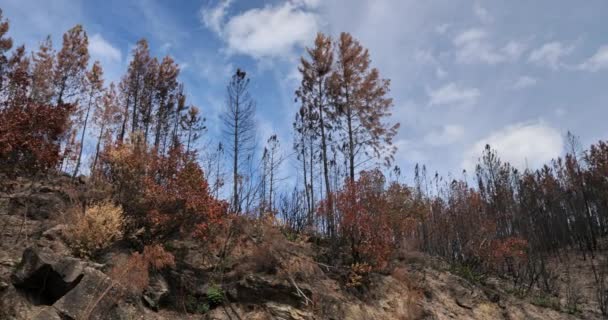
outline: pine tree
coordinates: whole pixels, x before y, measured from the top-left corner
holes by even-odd
[[[50,36],[48,36],[40,45],[38,51],[34,54],[32,59],[33,63],[32,72],[32,86],[30,94],[31,99],[37,103],[46,104],[51,103],[54,94],[53,79],[53,72],[55,65],[55,54]]]
[[[202,131],[206,130],[205,123],[206,119],[200,116],[200,112],[198,108],[192,105],[188,110],[187,114],[183,116],[182,115],[181,124],[182,129],[186,132],[187,137],[186,142],[186,153],[189,153],[191,145],[199,139]]]
[[[177,95],[178,85],[177,77],[178,77],[180,71],[178,66],[171,57],[166,56],[162,61],[158,69],[158,73],[156,87],[156,99],[158,103],[158,107],[156,117],[156,124],[154,146],[158,149],[161,142],[165,140],[164,136],[169,134],[170,130],[170,121],[172,117],[172,113],[176,111],[175,107]]]
[[[77,25],[67,31],[63,36],[63,43],[62,48],[57,55],[57,62],[54,69],[54,85],[57,104],[61,104],[65,102],[72,102],[76,97],[82,93],[83,87],[85,80],[85,73],[89,61],[88,42],[88,38],[86,33],[81,25]]]
[[[95,175],[102,142],[104,139],[109,142],[111,138],[112,133],[118,129],[117,127],[121,122],[123,115],[119,107],[119,103],[115,84],[111,83],[108,89],[105,91],[100,104],[98,104],[93,115],[93,120],[99,131],[97,135],[97,140],[94,158],[91,169],[91,174]]]
[[[222,120],[224,127],[224,133],[229,152],[232,159],[232,171],[233,185],[231,205],[231,209],[235,212],[240,212],[242,208],[242,200],[240,192],[240,187],[242,175],[241,170],[246,162],[251,159],[251,154],[254,146],[255,130],[255,124],[254,120],[255,110],[255,104],[249,92],[249,79],[244,71],[237,69],[230,82],[227,88],[227,95],[226,108],[222,116]]]
[[[0,93],[5,92],[6,74],[8,71],[8,59],[7,54],[12,47],[13,43],[12,38],[6,36],[10,28],[9,22],[5,19],[3,19],[3,13],[0,8]]]
[[[310,61],[303,57],[301,59],[299,70],[302,76],[302,82],[295,94],[305,107],[305,109],[311,111],[310,118],[315,120],[313,126],[315,135],[319,137],[322,146],[320,146],[327,206],[326,207],[326,212],[329,236],[333,237],[335,233],[335,225],[333,210],[333,204],[329,173],[329,153],[331,133],[333,129],[333,111],[328,99],[328,80],[333,64],[333,52],[331,39],[319,32],[315,40],[315,47],[307,49]]]
[[[385,96],[388,94],[390,82],[380,78],[378,69],[370,69],[370,59],[368,51],[348,33],[342,33],[338,44],[336,68],[331,77],[331,97],[341,130],[341,142],[338,149],[343,153],[347,163],[349,178],[354,182],[357,157],[362,153],[370,157],[382,157],[387,167],[392,162],[395,149],[392,145],[392,139],[396,134],[400,124],[389,125],[383,122],[389,116],[393,100]]]
[[[78,157],[76,161],[76,165],[72,176],[73,178],[77,176],[81,163],[87,128],[91,111],[97,109],[99,103],[103,93],[103,70],[99,62],[100,61],[95,61],[90,71],[86,72],[86,83],[87,99],[88,101],[85,109],[83,110],[84,114],[84,118],[82,124],[82,129],[80,142],[79,146]]]
[[[149,90],[151,81],[149,74],[150,70],[150,64],[155,65],[150,55],[148,43],[145,39],[140,39],[133,51],[133,57],[128,67],[127,74],[123,77],[119,87],[123,105],[124,118],[119,135],[119,141],[123,141],[126,136],[129,120],[130,124],[131,133],[144,129],[142,124],[147,123],[149,126],[149,119],[145,119],[151,110]]]

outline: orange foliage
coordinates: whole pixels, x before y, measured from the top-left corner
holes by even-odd
[[[70,112],[74,108],[70,105],[63,104],[56,106],[27,102],[21,105],[11,105],[0,110],[0,167],[4,170],[14,173],[33,173],[47,170],[57,165],[60,158],[60,142],[64,135],[68,126]]]
[[[504,263],[513,264],[518,264],[527,260],[528,256],[527,252],[528,248],[528,242],[524,239],[516,237],[510,237],[494,241],[493,246],[491,261],[496,267]]]
[[[146,242],[164,239],[178,232],[203,238],[208,236],[213,227],[223,223],[227,210],[227,204],[214,198],[211,194],[203,172],[191,153],[186,154],[180,145],[171,149],[166,156],[137,142],[135,143],[119,144],[107,148],[102,156],[102,174],[115,188],[119,201],[124,206],[126,215],[131,218],[132,231],[144,227]]]
[[[352,257],[355,262],[365,261],[370,263],[377,268],[385,267],[392,252],[394,243],[393,230],[391,226],[391,216],[387,200],[383,189],[384,177],[379,170],[362,172],[358,181],[347,181],[344,189],[338,192],[335,197],[338,223],[338,231],[341,238],[348,243]]]

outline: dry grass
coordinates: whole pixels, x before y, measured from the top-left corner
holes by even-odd
[[[81,257],[91,256],[100,250],[106,248],[114,242],[122,237],[122,232],[124,225],[123,209],[108,201],[105,201],[90,207],[85,210],[84,214],[73,212],[70,218],[71,222],[66,233],[66,239],[75,254]]]

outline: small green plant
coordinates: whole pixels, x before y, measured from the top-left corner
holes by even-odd
[[[465,264],[453,264],[450,268],[450,272],[459,276],[467,280],[472,283],[484,283],[486,278],[484,274],[476,271],[471,267]]]
[[[213,307],[221,305],[224,301],[224,293],[222,289],[220,287],[213,285],[208,288],[207,293],[207,299],[210,307]]]
[[[566,305],[565,308],[565,312],[572,315],[576,315],[576,314],[580,313],[580,309],[575,305],[569,305],[571,306]]]
[[[512,295],[520,299],[522,299],[526,297],[527,295],[527,291],[524,289],[516,287],[511,287],[513,288],[506,288],[505,291],[507,294]]]
[[[540,295],[536,295],[532,298],[531,303],[537,306],[545,308],[550,308],[559,311],[562,309],[558,300],[548,295],[544,294],[538,294]]]
[[[186,309],[186,311],[190,313],[203,314],[207,313],[210,309],[209,304],[203,301],[203,299],[198,298],[194,296],[187,296],[184,301],[184,305]]]
[[[288,241],[292,242],[296,242],[298,239],[298,234],[294,232],[287,230],[286,229],[283,233]]]

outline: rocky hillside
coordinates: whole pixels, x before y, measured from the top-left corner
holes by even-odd
[[[299,319],[601,319],[593,303],[593,292],[585,277],[588,271],[584,262],[576,266],[581,298],[576,310],[566,309],[563,294],[547,297],[530,295],[521,298],[513,295],[508,280],[487,278],[482,281],[470,275],[462,277],[441,261],[416,253],[404,251],[397,256],[386,273],[370,273],[337,267],[325,263],[328,249],[321,240],[282,233],[274,219],[251,220],[243,218],[234,220],[225,235],[207,243],[177,238],[165,243],[165,248],[175,256],[174,266],[146,272],[144,290],[129,290],[130,285],[141,280],[128,263],[133,254],[126,238],[91,259],[77,258],[65,240],[70,221],[69,212],[79,209],[83,200],[97,198],[84,181],[72,182],[66,176],[32,182],[28,180],[3,181],[0,196],[0,319]]]

